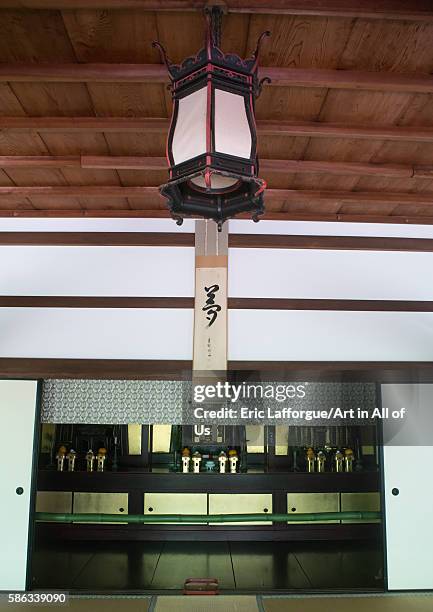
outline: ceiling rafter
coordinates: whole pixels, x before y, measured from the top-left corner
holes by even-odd
[[[400,224],[433,225],[433,210],[431,215],[418,216],[402,215],[358,214],[303,212],[266,211],[261,219],[266,220],[301,221],[314,221],[351,223]],[[0,209],[0,217],[29,218],[154,218],[170,218],[170,213],[166,208],[156,209],[117,210],[101,209],[66,209],[60,210],[8,209]],[[237,218],[250,220],[249,216],[241,214]]]
[[[433,126],[425,125],[408,126],[404,125],[374,125],[324,122],[320,121],[291,121],[257,120],[258,134],[265,136],[288,136],[363,139],[369,140],[374,139],[380,140],[433,142]],[[125,133],[166,134],[169,126],[169,120],[165,118],[103,117],[12,117],[5,116],[0,118],[0,130],[13,132],[68,133],[92,132]]]
[[[270,86],[309,87],[361,90],[375,90],[391,92],[433,93],[433,75],[425,73],[409,73],[382,71],[344,70],[309,68],[260,67],[260,76],[271,78]],[[111,83],[166,83],[168,80],[166,67],[161,64],[97,63],[4,63],[0,64],[0,82],[18,82]]]
[[[345,17],[364,17],[376,19],[433,20],[433,10],[430,0],[382,0],[378,2],[374,0],[310,0],[308,4],[299,0],[226,0],[225,3],[231,13],[306,15]],[[208,0],[2,0],[2,8],[53,9],[61,10],[94,9],[114,10],[119,9],[140,9],[144,11],[192,11],[203,10]]]
[[[360,191],[281,189],[267,189],[266,194],[268,203],[276,202],[302,204],[308,204],[313,202],[346,204],[344,203],[367,204],[372,203],[390,205],[412,205],[433,206],[433,192],[406,192]],[[17,198],[27,197],[32,198],[46,197],[55,198],[86,198],[129,197],[146,198],[153,204],[160,205],[165,204],[165,199],[160,195],[158,186],[83,185],[54,186],[17,186],[0,186],[0,197]]]
[[[402,178],[418,178],[433,179],[433,165],[427,165],[384,163],[365,163],[359,162],[319,161],[291,159],[285,160],[264,158],[260,160],[261,171],[282,174],[291,173],[302,174],[319,173],[342,175],[354,175]],[[18,156],[0,156],[0,168],[64,168],[70,167],[97,170],[154,170],[165,171],[167,167],[166,157],[89,155],[63,156],[44,155],[36,156],[16,155]]]

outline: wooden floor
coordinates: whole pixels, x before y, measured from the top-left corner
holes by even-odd
[[[84,591],[96,593],[157,591],[162,592],[179,591],[188,577],[218,577],[221,590],[226,592],[262,593],[279,591],[366,590],[379,590],[383,588],[382,555],[375,544],[359,543],[303,543],[241,542],[89,542],[69,543],[63,545],[39,546],[34,555],[32,575],[34,589],[62,589],[70,591]]]

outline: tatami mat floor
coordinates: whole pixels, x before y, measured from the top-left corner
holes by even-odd
[[[433,608],[433,594],[421,593],[412,594],[385,594],[370,596],[365,595],[328,597],[305,596],[301,597],[267,597],[246,595],[216,596],[162,596],[125,598],[107,597],[100,599],[83,596],[73,596],[65,606],[37,606],[40,611],[95,612],[183,612],[346,612],[431,612]],[[0,612],[14,610],[28,610],[29,606],[25,604],[10,605],[0,598]]]

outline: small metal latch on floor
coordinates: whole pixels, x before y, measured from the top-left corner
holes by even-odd
[[[183,593],[186,595],[219,595],[219,586],[218,579],[214,578],[189,578],[185,580]]]

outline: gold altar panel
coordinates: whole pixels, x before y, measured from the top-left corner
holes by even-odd
[[[366,493],[341,493],[341,511],[381,511],[380,496],[380,492],[368,492]],[[345,520],[341,523],[381,523],[380,519],[374,520],[361,520],[353,520],[355,521]]]
[[[159,453],[165,453],[170,452],[171,432],[172,425],[168,424],[154,424],[152,427],[153,431],[152,440],[152,452]]]
[[[50,453],[55,436],[56,425],[51,423],[43,423],[41,427],[41,431],[40,450],[41,453]]]
[[[247,443],[247,453],[264,453],[264,425],[246,425],[245,427]]]
[[[141,455],[142,449],[142,424],[128,424],[128,447],[129,455]]]
[[[324,512],[340,512],[340,493],[336,492],[337,493],[287,493],[287,502],[288,514]],[[311,524],[310,522],[302,521],[298,521],[294,522],[290,521],[290,524]],[[329,520],[327,521],[322,521],[322,523],[339,523],[339,520]],[[316,522],[315,522],[315,524],[321,524]]]
[[[263,494],[238,494],[209,494],[209,514],[227,514],[250,513],[272,513],[272,494],[268,493]],[[221,524],[240,525],[271,525],[272,521],[259,522],[243,522],[223,523]],[[233,476],[234,481],[237,476]]]
[[[128,493],[101,493],[75,492],[73,498],[73,513],[92,513],[115,514],[128,514]],[[116,523],[120,525],[125,523]]]
[[[41,491],[38,491],[36,495],[36,512],[65,513],[72,513],[72,492]]]
[[[144,495],[144,514],[198,514],[207,514],[207,493],[158,493],[146,492]]]

